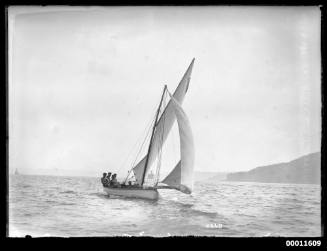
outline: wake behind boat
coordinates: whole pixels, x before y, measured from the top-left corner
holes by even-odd
[[[189,86],[190,78],[194,62],[194,58],[172,96],[165,85],[153,123],[152,132],[147,153],[136,165],[131,168],[124,182],[120,183],[116,181],[116,174],[111,176],[111,173],[105,173],[101,179],[105,192],[109,195],[157,200],[159,196],[158,189],[175,189],[184,193],[188,194],[192,193],[193,187],[194,151],[194,146],[192,132],[188,118],[181,105],[187,92]],[[177,121],[179,131],[180,147],[180,159],[176,165],[164,180],[159,181],[161,164],[162,148],[175,121]],[[166,106],[163,102],[168,95],[171,98]]]

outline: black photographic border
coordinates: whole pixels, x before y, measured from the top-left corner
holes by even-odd
[[[171,248],[176,247],[176,241],[180,245],[200,245],[204,248],[214,249],[239,247],[244,248],[287,248],[286,243],[287,240],[307,241],[320,240],[322,243],[320,247],[327,247],[326,240],[326,184],[326,128],[325,93],[326,89],[325,85],[326,59],[326,24],[327,14],[326,7],[322,2],[298,1],[274,1],[263,3],[256,1],[249,1],[245,2],[237,1],[210,1],[206,0],[202,1],[166,1],[160,0],[154,1],[144,0],[136,1],[115,0],[111,1],[5,1],[1,2],[2,18],[2,40],[3,44],[2,49],[3,54],[2,61],[5,65],[2,67],[3,73],[3,84],[1,89],[2,99],[4,103],[5,122],[3,132],[5,132],[6,143],[5,150],[5,167],[0,168],[1,176],[2,180],[1,185],[1,193],[3,206],[1,206],[1,219],[3,220],[1,236],[7,242],[6,244],[14,246],[19,243],[24,245],[28,243],[34,245],[31,247],[35,248],[35,240],[43,242],[40,246],[42,249],[49,248],[48,241],[59,246],[66,245],[66,241],[73,241],[73,245],[76,244],[83,246],[87,240],[95,248],[105,249],[112,248],[113,243],[118,246],[114,248],[133,249],[136,247],[153,248],[158,247],[157,242],[159,242],[161,248]],[[8,47],[7,34],[8,30],[7,13],[7,7],[12,5],[35,6],[59,5],[72,6],[145,6],[145,5],[156,6],[227,6],[320,6],[321,12],[321,92],[322,111],[321,109],[322,121],[321,156],[321,186],[322,190],[321,195],[321,237],[224,237],[196,237],[192,236],[184,237],[165,237],[161,238],[149,237],[75,237],[68,238],[50,237],[35,238],[28,236],[24,238],[11,238],[7,237],[8,231],[8,181],[9,177],[8,168],[8,103]],[[306,248],[304,247],[298,246],[298,248]]]

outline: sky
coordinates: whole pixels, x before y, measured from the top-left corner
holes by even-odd
[[[89,176],[99,176],[105,171],[113,171],[121,175],[126,173],[137,153],[134,142],[141,142],[142,136],[159,103],[163,85],[167,84],[170,93],[174,91],[191,61],[195,58],[190,84],[183,105],[192,127],[195,147],[195,170],[206,172],[225,172],[246,171],[259,166],[288,161],[310,153],[320,151],[321,135],[321,122],[320,11],[318,7],[212,7],[10,7],[8,18],[8,49],[9,161],[9,171],[13,172],[17,167],[20,173]],[[178,156],[178,131],[175,126],[166,145],[167,151]],[[173,167],[166,164],[166,170]]]

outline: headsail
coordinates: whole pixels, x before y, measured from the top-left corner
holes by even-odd
[[[181,159],[176,166],[166,178],[162,182],[183,192],[188,194],[192,192],[193,188],[193,179],[194,157],[194,145],[192,133],[189,121],[187,117],[180,104],[171,96],[172,106],[174,110],[177,120],[179,130],[180,140],[180,147]]]
[[[173,106],[171,100],[170,100],[160,118],[157,124],[155,133],[153,137],[152,146],[149,152],[148,163],[149,167],[155,160],[160,149],[166,140],[175,120],[175,115]],[[193,64],[195,59],[193,59],[191,63],[175,91],[173,95],[176,101],[182,104],[189,85],[191,73],[192,73]],[[133,169],[134,174],[138,182],[141,182],[143,175],[144,170],[147,157],[147,154]],[[148,168],[146,172],[150,169]]]

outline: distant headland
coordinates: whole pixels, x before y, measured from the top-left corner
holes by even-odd
[[[321,154],[320,152],[316,152],[301,157],[286,163],[280,163],[266,166],[262,166],[258,167],[246,172],[236,172],[227,174],[226,179],[228,181],[240,181],[253,182],[276,183],[288,183],[311,184],[320,184],[320,178]]]

